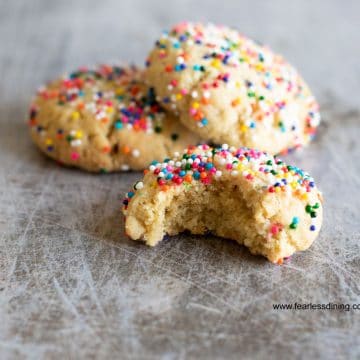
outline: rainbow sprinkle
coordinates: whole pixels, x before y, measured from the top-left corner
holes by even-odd
[[[183,22],[173,27],[169,32],[165,31],[162,36],[156,43],[156,49],[146,61],[146,66],[150,67],[160,59],[165,77],[168,81],[167,88],[161,92],[166,94],[158,100],[165,104],[171,104],[171,108],[175,110],[179,107],[178,103],[187,98],[189,102],[189,114],[199,127],[208,126],[209,120],[205,115],[205,107],[213,102],[212,98],[216,96],[216,88],[236,88],[241,95],[229,100],[230,107],[248,106],[244,110],[247,114],[240,128],[240,133],[253,132],[259,123],[270,117],[276,116],[278,129],[280,133],[291,132],[297,140],[292,148],[281,150],[283,154],[303,145],[298,133],[301,129],[294,117],[286,113],[292,111],[293,101],[287,99],[305,99],[308,110],[305,116],[305,127],[303,136],[310,139],[314,136],[320,121],[319,106],[294,68],[287,64],[282,57],[233,30],[223,26]],[[199,82],[199,89],[193,90],[194,82],[182,82],[179,73],[191,72],[194,79]],[[244,74],[250,73],[256,78],[256,82],[236,76],[234,69],[244,69]],[[272,95],[274,90],[278,91],[276,97]],[[191,78],[188,73],[186,79]],[[175,50],[177,57],[173,56]]]
[[[278,158],[256,150],[245,148],[236,149],[225,144],[220,147],[214,148],[207,145],[202,145],[189,147],[182,155],[176,153],[173,159],[166,159],[162,162],[153,161],[144,174],[150,173],[155,177],[155,182],[161,191],[166,191],[175,186],[188,186],[197,181],[207,186],[226,173],[234,177],[242,176],[246,181],[253,182],[255,187],[271,194],[287,192],[303,200],[308,199],[308,194],[315,189],[315,183],[312,177],[302,170],[294,166],[287,165]],[[127,193],[123,204],[126,209],[135,192],[143,188],[143,182],[137,182],[131,192]],[[299,217],[293,217],[290,228],[295,230],[299,222]],[[318,203],[313,206],[307,205],[306,210],[311,215],[314,209],[319,207]],[[275,235],[279,230],[279,224],[273,224],[270,230]]]
[[[145,88],[142,79],[142,71],[134,67],[126,67],[101,65],[93,69],[83,67],[72,73],[39,89],[36,98],[30,108],[28,125],[43,138],[48,152],[55,151],[55,140],[63,146],[67,144],[73,149],[69,158],[73,163],[79,160],[81,151],[75,150],[82,146],[84,134],[79,128],[78,123],[84,113],[92,115],[95,121],[107,132],[120,131],[124,129],[145,132],[149,134],[163,132],[164,111],[156,101],[153,88]],[[67,122],[74,125],[71,131],[60,128],[56,129],[56,134],[50,134],[42,123],[38,120],[42,105],[48,101],[52,101],[60,108],[66,107],[71,109],[71,114]],[[139,158],[140,154],[138,149],[131,149],[127,146],[123,146],[120,150],[123,154]],[[98,151],[108,154],[112,150],[108,145]],[[174,133],[170,137],[175,142],[179,135]],[[129,166],[124,164],[120,170],[129,170]]]

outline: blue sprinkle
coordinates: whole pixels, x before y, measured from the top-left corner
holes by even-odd
[[[316,228],[315,225],[311,225],[310,227],[310,231],[315,231]]]
[[[193,176],[195,180],[198,180],[200,178],[200,174],[197,170],[196,172],[194,172]]]
[[[184,177],[186,174],[187,173],[183,170],[182,169],[179,173],[180,178],[181,177]]]
[[[204,126],[208,124],[208,120],[205,118],[204,117],[201,121],[201,122]]]
[[[122,129],[123,128],[123,124],[119,121],[115,122],[115,125],[114,125],[116,129]]]

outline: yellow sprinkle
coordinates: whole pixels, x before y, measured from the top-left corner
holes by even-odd
[[[241,83],[238,81],[237,80],[235,84],[237,88],[240,88],[241,87]]]
[[[177,94],[176,95],[176,100],[181,100],[183,97],[184,96],[180,93],[179,93]]]
[[[240,163],[239,163],[237,167],[237,170],[242,171],[244,169],[244,165]]]
[[[297,185],[297,182],[293,181],[295,182],[291,182],[291,184],[290,184],[293,189],[296,189]]]
[[[81,130],[77,130],[79,131],[76,131],[75,137],[78,139],[81,139],[83,136],[83,134]]]
[[[192,108],[197,109],[199,108],[200,104],[197,102],[193,102],[192,104]]]
[[[301,196],[301,199],[306,200],[308,200],[308,194],[307,193],[303,193]]]
[[[255,69],[258,71],[263,71],[264,69],[264,68],[263,64],[259,63],[260,64],[256,64]]]
[[[124,88],[117,88],[115,91],[116,95],[119,96],[124,94]]]
[[[50,138],[46,139],[45,144],[48,145],[52,145],[53,143],[52,139],[48,139]]]
[[[80,113],[76,111],[72,113],[72,119],[74,120],[78,120],[80,117]]]
[[[243,133],[247,132],[248,131],[248,127],[246,125],[242,124],[240,127],[240,131]]]
[[[210,62],[211,66],[212,66],[218,69],[220,68],[221,64],[220,60],[219,59],[215,59],[213,60],[212,60],[211,64]]]
[[[277,193],[281,192],[281,188],[278,186],[276,187],[275,188],[275,192]]]
[[[107,107],[106,112],[108,113],[112,113],[114,110],[114,108],[112,107]]]

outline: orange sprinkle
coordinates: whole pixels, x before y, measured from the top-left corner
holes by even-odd
[[[237,99],[234,99],[231,103],[232,106],[234,107],[240,104],[240,98],[235,98]]]
[[[204,105],[206,105],[210,103],[210,100],[204,97],[201,99],[201,103]]]
[[[284,261],[283,262],[283,258],[280,258],[277,262],[278,265],[282,265]]]
[[[131,153],[130,152],[130,147],[126,145],[125,144],[122,148],[122,152],[125,154]]]
[[[192,182],[192,176],[189,174],[184,177],[184,181],[190,183]]]
[[[102,151],[105,153],[109,153],[110,151],[110,146],[104,146]]]

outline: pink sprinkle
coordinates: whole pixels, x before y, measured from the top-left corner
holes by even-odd
[[[80,154],[76,152],[72,152],[74,153],[71,153],[71,159],[74,160],[78,160],[80,158]]]

